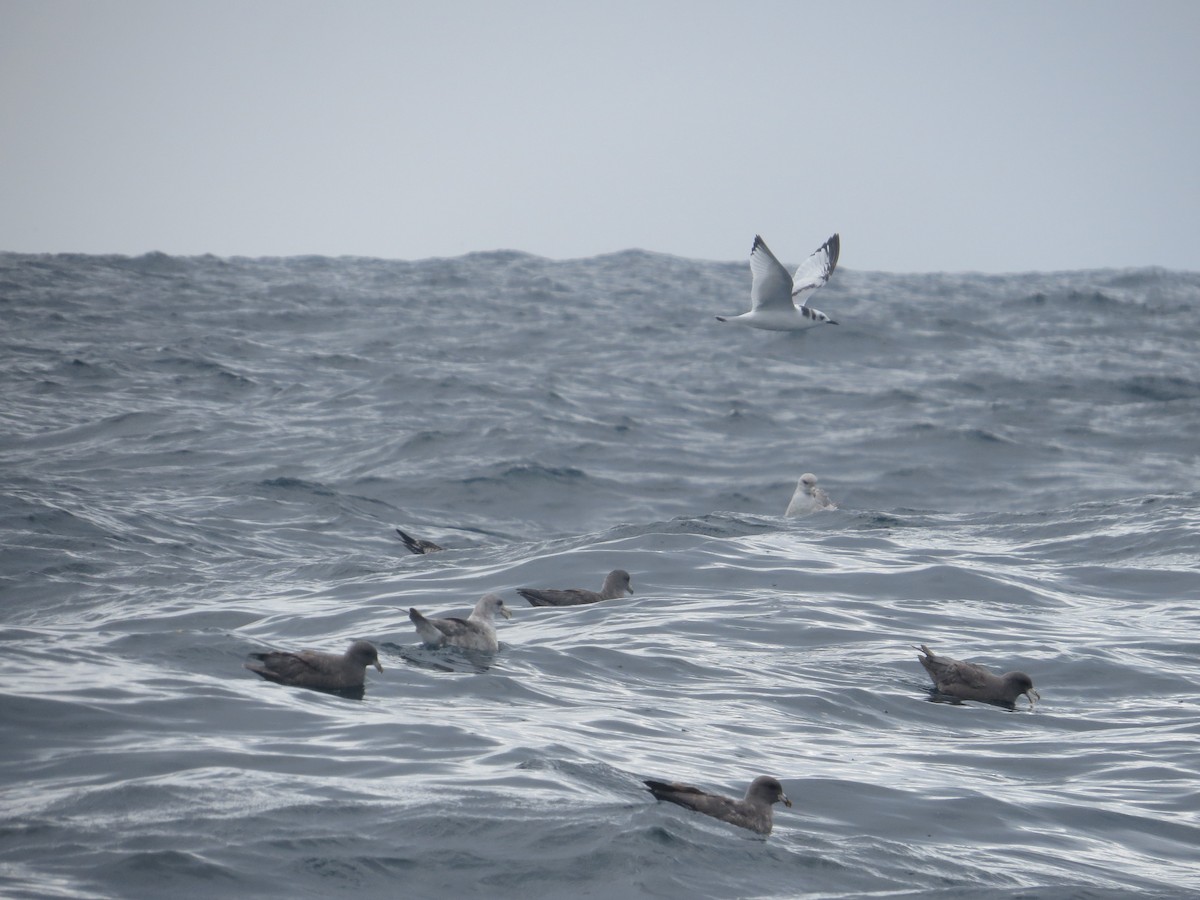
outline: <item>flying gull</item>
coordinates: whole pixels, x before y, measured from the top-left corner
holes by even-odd
[[[507,618],[511,618],[511,612],[498,595],[489,592],[480,599],[467,619],[453,617],[441,618],[427,618],[414,608],[409,608],[409,616],[419,635],[426,644],[434,647],[451,646],[472,650],[495,653],[499,648],[494,625],[494,616],[497,612]]]
[[[328,691],[343,691],[363,688],[366,666],[373,665],[381,674],[383,670],[375,645],[363,639],[352,643],[343,655],[306,650],[300,652],[272,651],[250,654],[260,662],[245,663],[245,668],[256,673],[266,680],[285,685]]]
[[[525,599],[533,606],[568,606],[589,604],[633,594],[629,572],[618,569],[611,572],[607,575],[600,592],[577,588],[561,590],[547,589],[517,588],[517,593]]]
[[[750,260],[753,279],[751,293],[752,309],[748,312],[731,317],[717,316],[717,320],[766,330],[783,331],[799,331],[822,324],[837,324],[828,315],[808,305],[814,292],[828,281],[836,266],[840,250],[840,237],[836,233],[798,267],[792,277],[772,253],[759,235],[755,237]]]
[[[817,511],[837,509],[824,490],[817,486],[817,477],[811,473],[805,473],[799,479],[796,487],[785,513],[785,517],[794,517],[807,515]]]
[[[773,825],[773,804],[781,801],[788,807],[792,806],[779,781],[773,777],[764,775],[755,779],[746,791],[745,798],[740,800],[705,792],[690,785],[649,780],[643,781],[657,800],[671,802],[740,827],[746,828],[764,835],[769,835]]]
[[[1029,675],[1015,670],[998,677],[981,665],[934,654],[926,645],[922,644],[918,649],[925,655],[917,657],[932,679],[937,692],[962,700],[974,700],[1003,705],[1013,709],[1016,699],[1022,694],[1026,696],[1032,710],[1035,698],[1041,699]]]

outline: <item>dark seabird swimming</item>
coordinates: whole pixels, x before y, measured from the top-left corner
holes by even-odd
[[[922,644],[918,649],[925,655],[918,657],[933,682],[937,692],[957,699],[979,701],[1002,705],[1013,708],[1018,697],[1024,694],[1028,699],[1032,710],[1035,697],[1041,699],[1029,675],[1016,671],[997,676],[981,665],[934,654],[926,645]]]
[[[600,592],[577,588],[564,590],[546,589],[518,588],[517,592],[533,606],[567,606],[589,604],[617,598],[634,592],[631,586],[631,579],[628,572],[618,569],[611,572],[607,575]]]
[[[343,655],[306,650],[299,652],[273,651],[249,654],[260,662],[245,663],[245,667],[269,681],[286,685],[333,692],[362,690],[365,679],[365,668],[372,664],[381,674],[383,670],[375,645],[365,640],[356,640]]]
[[[773,804],[782,801],[788,808],[792,806],[779,781],[773,777],[764,775],[757,778],[752,782],[746,792],[745,798],[740,800],[705,792],[690,785],[649,780],[643,781],[657,800],[671,802],[740,827],[766,835],[770,835],[773,825]]]
[[[409,616],[419,635],[427,645],[435,647],[452,646],[470,650],[496,653],[499,647],[494,626],[494,616],[497,612],[507,618],[511,618],[511,612],[498,595],[489,592],[480,599],[467,619],[453,617],[441,618],[427,618],[414,608],[409,608]]]
[[[442,551],[444,548],[431,541],[415,538],[397,527],[395,530],[399,536],[411,553],[419,555]]]

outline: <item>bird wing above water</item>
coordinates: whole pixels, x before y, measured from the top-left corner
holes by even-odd
[[[750,261],[752,276],[751,298],[752,310],[769,309],[789,309],[793,307],[792,295],[793,281],[787,271],[770,250],[760,236],[756,235],[753,243]]]
[[[840,235],[835,233],[819,248],[810,255],[797,269],[792,279],[790,294],[793,300],[804,298],[803,306],[807,306],[815,290],[827,283],[836,267],[840,252]]]
[[[444,548],[431,541],[417,538],[405,532],[398,527],[394,529],[411,553],[419,555],[442,551]]]

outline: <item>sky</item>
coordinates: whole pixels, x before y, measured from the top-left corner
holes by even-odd
[[[799,261],[835,231],[841,233],[841,266],[860,270],[1009,272],[1144,266],[1200,271],[1200,3],[1190,0],[955,2],[920,0],[788,2],[695,0],[331,2],[300,0],[0,0],[0,251],[243,256],[346,255],[411,260],[509,248],[552,258],[586,257],[633,248],[707,260],[744,260],[757,232],[783,260]]]

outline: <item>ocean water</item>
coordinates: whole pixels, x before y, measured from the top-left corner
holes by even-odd
[[[747,308],[749,268],[634,251],[562,262],[507,251],[411,262],[356,258],[249,259],[0,254],[0,893],[12,898],[311,897],[1179,897],[1200,895],[1200,274],[1155,269],[986,275],[896,275],[855,271],[849,235],[845,265],[812,302],[842,323],[794,336],[721,326],[713,317]],[[264,683],[241,665],[265,647],[340,650],[355,637],[375,641],[384,663],[359,701]],[[796,806],[779,807],[768,839],[651,799],[639,779],[669,778],[736,795],[759,773],[778,776]],[[1031,677],[1043,698],[1033,709],[932,701],[914,643]],[[420,648],[405,611],[460,615],[491,590],[514,608],[494,659]],[[514,587],[592,587],[617,566],[631,571],[635,596],[570,610],[527,608]],[[798,475],[812,470],[841,508],[798,520],[781,517]],[[450,548],[423,558],[405,553],[395,526]]]

